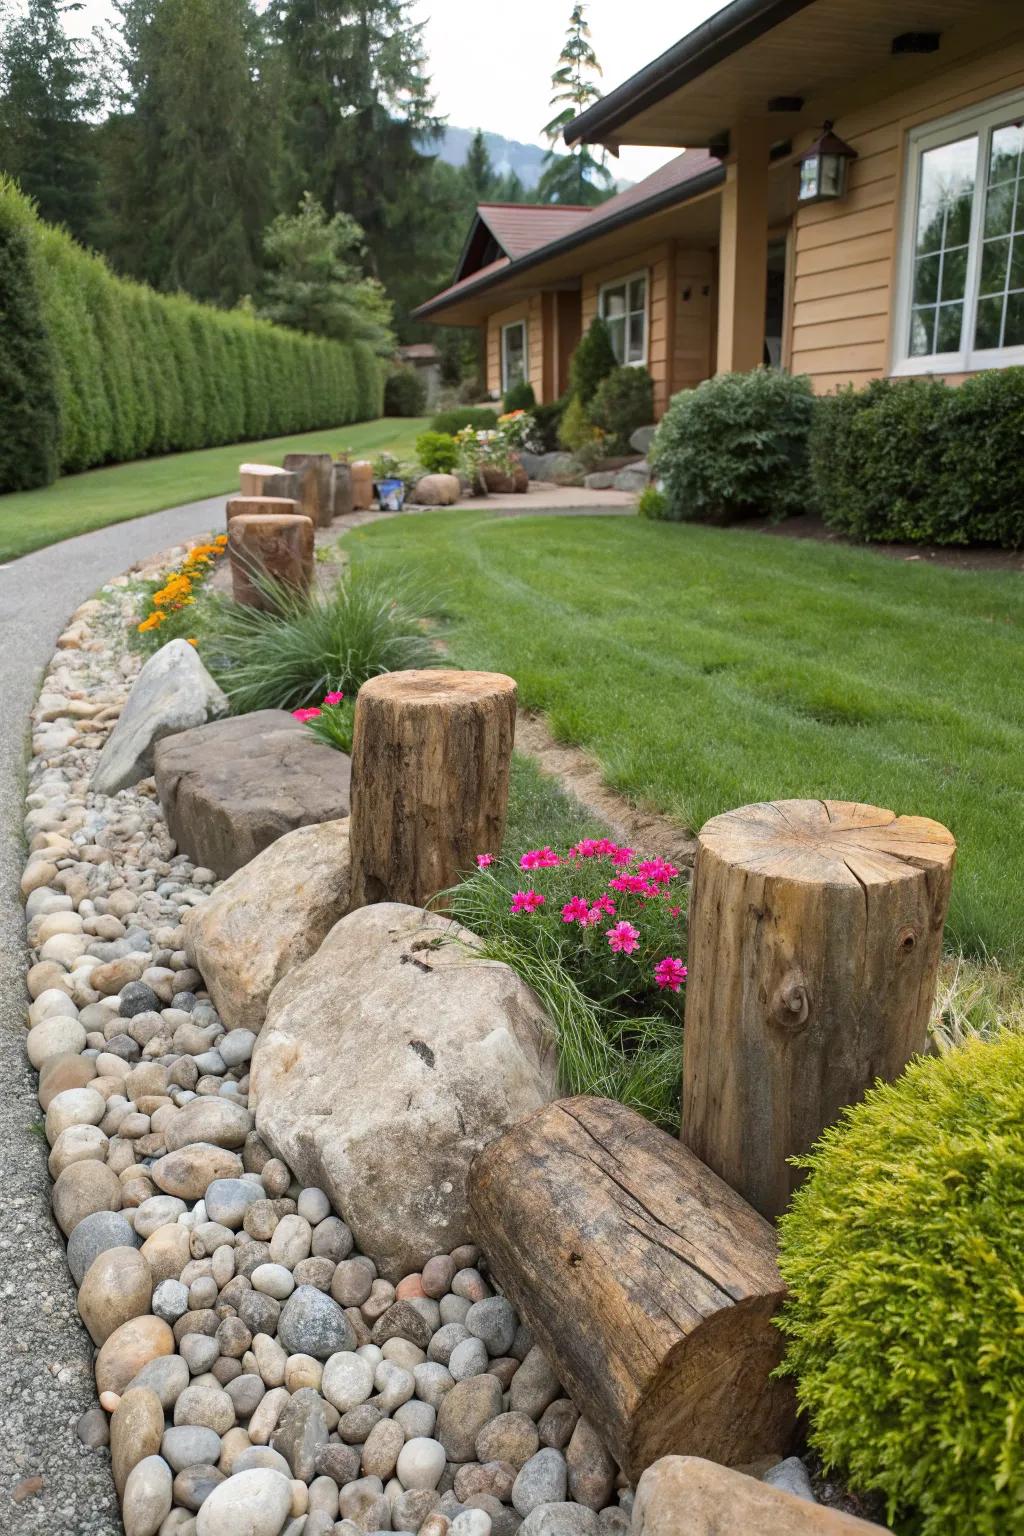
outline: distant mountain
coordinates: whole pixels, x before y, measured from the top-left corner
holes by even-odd
[[[528,192],[536,187],[542,174],[546,150],[538,145],[521,142],[484,130],[484,140],[494,168],[499,176],[514,171]],[[443,136],[429,146],[428,152],[435,154],[443,161],[454,166],[461,166],[465,161],[475,130],[450,126],[444,129]],[[620,191],[632,184],[627,181],[620,181],[616,185]]]

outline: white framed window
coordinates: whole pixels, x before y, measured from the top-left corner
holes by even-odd
[[[598,311],[608,326],[614,351],[619,363],[625,365],[644,365],[647,360],[648,323],[647,318],[647,272],[639,272],[600,286],[598,297]]]
[[[908,159],[900,239],[892,366],[894,374],[966,372],[1024,362],[1024,93],[1015,93],[912,131],[908,140]]]
[[[527,331],[525,319],[502,326],[502,389],[505,393],[514,385],[528,379],[527,339]]]

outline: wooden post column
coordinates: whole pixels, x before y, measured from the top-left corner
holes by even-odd
[[[324,527],[330,524],[333,514],[333,460],[330,453],[289,453],[284,456],[284,468],[295,475],[298,487],[297,495],[302,505],[302,512],[312,520],[315,526]]]
[[[954,864],[955,841],[947,829],[933,821],[853,802],[791,800],[747,806],[709,820],[699,835],[689,915],[689,967],[683,1049],[682,1139],[693,1152],[768,1218],[781,1214],[802,1175],[787,1160],[803,1152],[880,1078],[892,1081],[926,1045]]]
[[[351,909],[385,900],[422,906],[472,868],[476,854],[500,851],[505,827],[517,691],[514,679],[500,674],[446,670],[409,670],[372,678],[360,688],[356,702],[353,744],[350,837],[352,876]]]
[[[767,131],[757,120],[742,120],[733,128],[724,184],[721,195],[718,292],[717,372],[746,371],[761,366],[764,360],[767,281],[768,211],[767,201],[769,164]]]
[[[259,577],[265,576],[300,591],[308,591],[313,575],[314,525],[308,517],[300,515],[239,514],[228,522],[229,551],[234,599],[241,604],[266,610],[274,606],[259,586]]]

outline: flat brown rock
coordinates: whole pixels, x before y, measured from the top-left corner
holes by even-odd
[[[223,878],[234,873],[277,839],[296,828],[348,816],[351,766],[348,756],[318,741],[308,729],[284,710],[264,710],[182,732],[158,744],[156,755],[156,786],[168,825],[179,849]]]

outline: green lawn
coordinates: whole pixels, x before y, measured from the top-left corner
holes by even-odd
[[[372,457],[385,449],[404,459],[413,459],[415,438],[429,423],[422,418],[384,419],[308,433],[135,461],[66,477],[46,488],[0,496],[0,561],[6,561],[62,539],[111,524],[235,489],[240,461],[277,463],[287,451],[350,450],[356,457]]]
[[[507,671],[518,679],[524,704],[544,710],[558,738],[586,746],[600,758],[609,784],[695,828],[718,811],[761,799],[810,796],[857,799],[934,817],[953,829],[960,846],[949,934],[970,953],[992,952],[1014,966],[1024,962],[1024,583],[1017,574],[969,573],[888,559],[874,552],[742,532],[621,519],[512,519],[470,511],[402,518],[355,531],[345,541],[357,559],[373,558],[414,571],[444,588],[449,651],[459,664]]]

